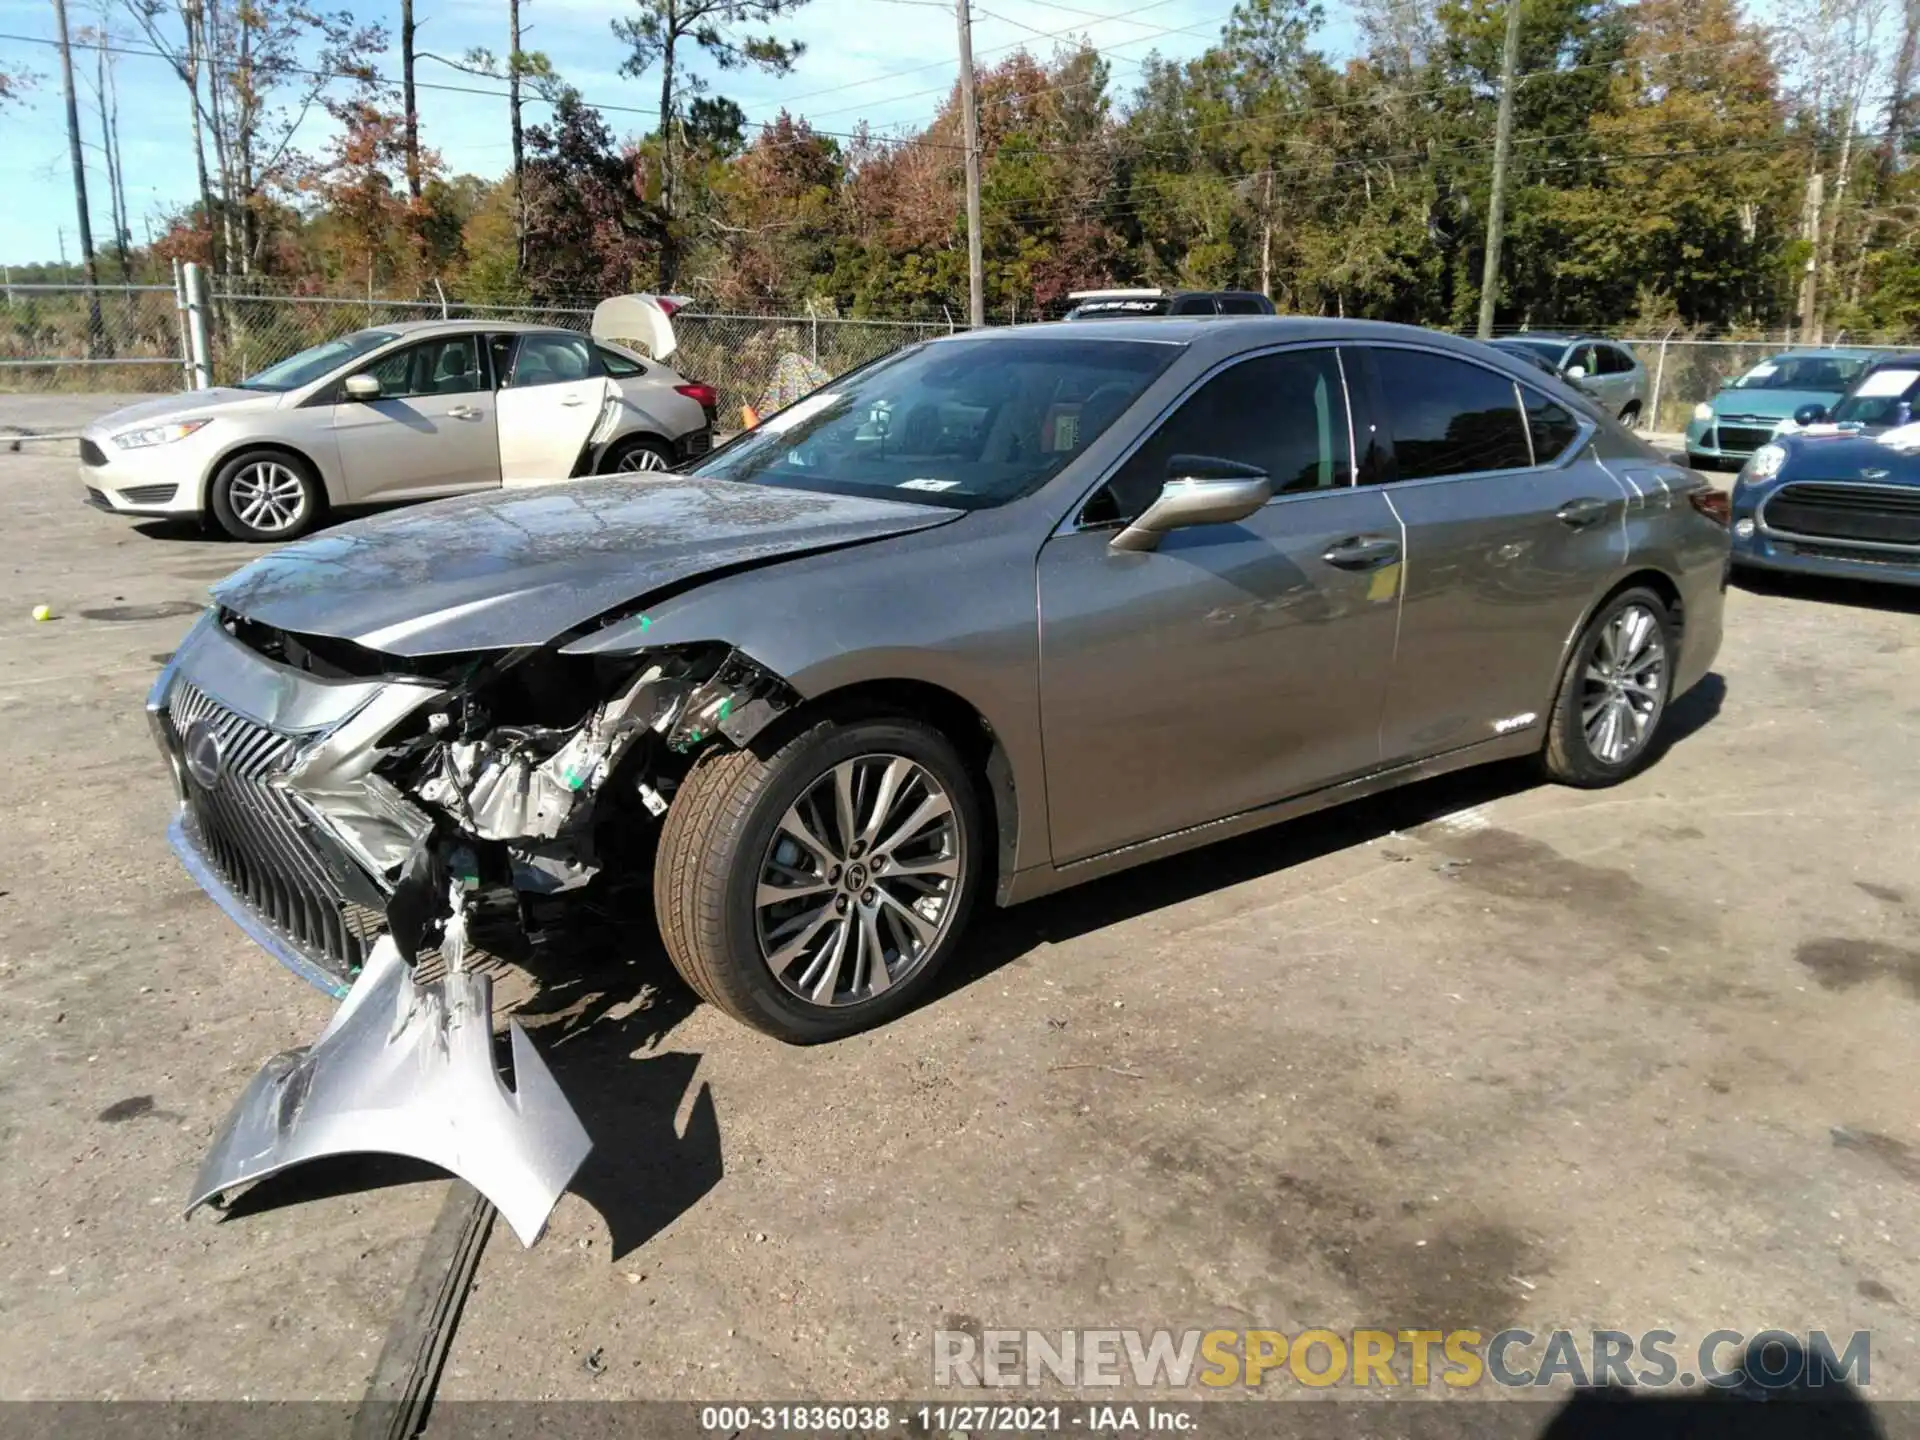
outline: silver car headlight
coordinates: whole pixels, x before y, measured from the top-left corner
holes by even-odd
[[[1769,443],[1754,452],[1743,468],[1740,478],[1749,482],[1770,480],[1780,472],[1787,457],[1787,450],[1781,445]]]
[[[1710,403],[1702,402],[1694,407],[1693,416],[1695,420],[1705,422],[1713,420],[1715,413]]]
[[[114,445],[122,449],[145,448],[177,441],[192,435],[211,422],[211,417],[166,423],[162,425],[124,432],[112,437]]]

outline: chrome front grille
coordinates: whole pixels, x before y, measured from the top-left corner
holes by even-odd
[[[184,789],[193,832],[203,855],[259,918],[325,970],[346,981],[363,965],[381,929],[378,915],[348,901],[308,837],[308,822],[287,793],[273,782],[292,758],[299,738],[281,734],[232,711],[182,677],[169,693],[167,711],[175,752],[190,759],[195,728],[203,725],[217,744],[220,763],[211,787],[184,765]]]

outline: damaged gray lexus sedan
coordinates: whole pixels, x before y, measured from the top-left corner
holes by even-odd
[[[1005,905],[1426,775],[1531,753],[1556,780],[1593,787],[1627,778],[1652,754],[1670,700],[1705,675],[1719,645],[1728,548],[1725,498],[1526,363],[1445,335],[1379,324],[1261,317],[1046,325],[956,336],[904,350],[829,384],[680,474],[594,480],[454,500],[349,524],[260,559],[225,582],[154,688],[149,708],[181,797],[173,844],[195,877],[260,943],[307,977],[344,994],[383,948],[382,986],[434,942],[459,954],[469,905],[523,913],[624,881],[648,884],[668,954],[694,991],[746,1023],[791,1042],[826,1041],[895,1016],[926,992],[983,895]]]

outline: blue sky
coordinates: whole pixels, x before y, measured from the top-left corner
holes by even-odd
[[[729,95],[757,122],[788,106],[829,130],[848,130],[861,119],[882,127],[924,123],[955,76],[953,13],[925,0],[812,0],[777,29],[809,47],[792,75],[779,79],[739,73],[713,77],[715,92]],[[1057,43],[1034,32],[1086,35],[1113,60],[1116,91],[1130,91],[1140,60],[1155,51],[1179,58],[1203,50],[1233,7],[1228,0],[975,0],[975,60],[985,64],[1024,44],[1043,56]],[[58,258],[63,234],[69,259],[78,253],[56,50],[30,41],[0,39],[0,60],[40,74],[28,104],[0,118],[0,196],[0,261],[13,264]],[[185,92],[163,60],[123,55],[117,73],[131,227],[136,244],[194,188]],[[648,112],[606,114],[617,135],[646,131],[659,91],[655,74],[627,80],[617,73],[622,51],[607,27],[623,0],[523,0],[526,47],[542,50],[590,102]],[[510,162],[505,100],[423,88],[419,101],[424,142],[440,152],[449,171],[498,176]],[[456,56],[476,45],[506,51],[504,0],[415,0],[420,49]],[[0,34],[51,39],[55,33],[51,0],[0,0]],[[493,89],[494,84],[421,60],[419,81]],[[107,231],[104,168],[89,157],[96,239]],[[345,0],[363,20],[397,24],[397,9],[387,0]],[[115,33],[144,48],[123,9],[101,0]],[[300,132],[303,146],[315,149],[326,140],[326,118],[316,113]],[[70,25],[99,24],[93,0],[69,0]],[[93,140],[87,84],[81,81],[82,124]],[[91,75],[91,56],[77,50],[76,67]],[[397,54],[389,53],[382,72],[398,76]],[[1322,40],[1332,45],[1343,27],[1336,24]]]

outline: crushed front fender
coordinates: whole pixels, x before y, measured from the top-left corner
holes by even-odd
[[[464,1178],[494,1205],[526,1246],[538,1240],[553,1207],[590,1151],[592,1141],[519,1024],[509,1022],[513,1089],[503,1086],[494,1061],[490,978],[456,966],[434,982],[418,983],[391,935],[381,939],[335,1015],[312,1046],[276,1055],[262,1068],[229,1115],[199,1170],[186,1214],[225,1191],[324,1156],[381,1153],[418,1158]]]

